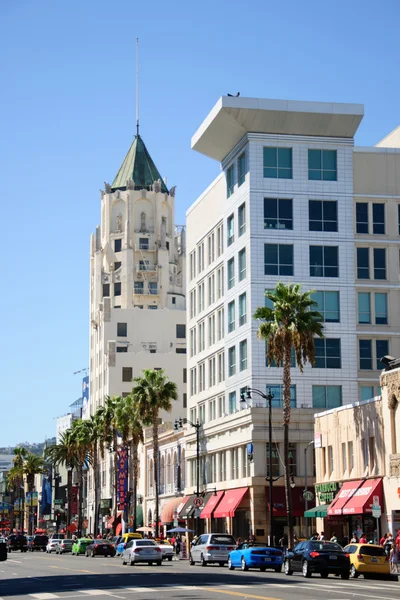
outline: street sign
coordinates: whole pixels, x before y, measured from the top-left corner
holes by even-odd
[[[312,501],[314,499],[314,495],[313,492],[306,490],[303,493],[303,498],[308,501]]]
[[[375,518],[380,518],[381,516],[381,506],[377,505],[373,505],[372,508],[372,516]]]
[[[193,503],[194,507],[198,508],[202,507],[204,503],[203,498],[199,496],[194,498]]]
[[[55,505],[63,505],[64,503],[65,502],[61,499],[55,499],[54,502]]]
[[[373,503],[372,501],[373,506],[379,506],[379,496],[375,495],[373,497]]]
[[[195,511],[194,516],[195,518],[199,518],[200,516],[200,512],[201,512],[199,508],[196,508]]]

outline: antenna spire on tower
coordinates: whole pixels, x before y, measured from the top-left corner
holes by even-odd
[[[139,133],[139,39],[137,36],[136,41],[136,134],[138,137]]]

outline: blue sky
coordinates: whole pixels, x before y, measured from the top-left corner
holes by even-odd
[[[179,0],[143,2],[132,0],[3,0],[0,5],[0,61],[2,92],[0,97],[1,231],[3,242],[3,290],[1,296],[1,423],[0,446],[27,440],[40,441],[55,434],[55,417],[67,413],[69,405],[81,395],[81,376],[72,373],[88,366],[88,307],[89,235],[99,221],[99,189],[116,174],[135,133],[135,37],[140,36],[141,83],[140,104],[141,133],[161,173],[167,176],[169,185],[177,185],[177,223],[184,223],[186,209],[219,172],[219,164],[190,150],[190,138],[221,94],[241,92],[242,96],[365,103],[365,116],[356,138],[357,145],[372,145],[400,124],[399,101],[400,92],[398,30],[400,7],[398,0],[321,2],[315,0],[275,2],[271,0],[186,2]]]

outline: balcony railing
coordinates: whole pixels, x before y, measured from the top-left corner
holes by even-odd
[[[134,285],[134,294],[139,295],[158,295],[159,293],[158,287],[154,287],[149,289],[144,288],[144,287]]]

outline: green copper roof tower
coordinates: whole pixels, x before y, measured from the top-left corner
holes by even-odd
[[[168,189],[152,159],[140,135],[138,133],[134,139],[122,164],[111,186],[113,191],[118,189],[125,190],[128,178],[134,180],[134,190],[151,189],[154,182],[160,179],[161,183],[161,191],[165,193],[169,193]]]

